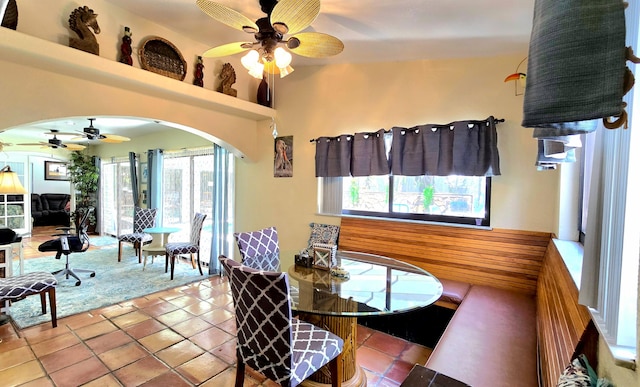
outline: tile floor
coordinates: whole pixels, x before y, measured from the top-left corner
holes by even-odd
[[[213,277],[199,282],[171,289],[93,311],[59,319],[57,328],[52,328],[50,322],[16,332],[9,323],[0,327],[0,384],[8,386],[140,386],[232,386],[235,375],[235,320],[227,281],[223,278]],[[369,386],[399,386],[415,363],[425,364],[431,349],[358,325],[358,339],[357,360],[365,371]],[[37,246],[51,234],[41,230],[37,236],[23,240],[24,254],[27,259],[38,257]],[[245,386],[271,386],[276,385],[248,368]]]

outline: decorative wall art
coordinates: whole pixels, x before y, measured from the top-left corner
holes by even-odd
[[[293,136],[283,136],[281,137],[276,137],[274,141],[274,177],[293,177]]]
[[[237,90],[231,87],[236,81],[236,74],[234,69],[230,63],[224,63],[221,72],[219,76],[221,80],[221,83],[218,88],[217,91],[230,96],[237,97]]]
[[[69,37],[69,46],[95,55],[99,55],[99,45],[94,34],[100,34],[100,28],[97,21],[97,14],[87,6],[82,6],[74,10],[71,14],[69,20],[69,28],[79,36],[79,38]]]
[[[68,172],[67,163],[51,161],[44,161],[44,180],[51,180],[66,181],[70,180]]]
[[[167,40],[157,36],[148,38],[141,46],[140,51],[140,63],[142,68],[149,71],[165,76],[182,81],[186,77],[187,64],[177,47]]]

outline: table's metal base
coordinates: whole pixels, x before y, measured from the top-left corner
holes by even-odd
[[[354,375],[349,379],[342,382],[342,387],[367,387],[367,382],[366,375],[364,371],[361,367],[356,365]],[[321,383],[310,380],[305,380],[300,386],[307,387],[324,387],[331,386],[331,383]]]

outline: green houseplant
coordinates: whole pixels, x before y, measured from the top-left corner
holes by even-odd
[[[75,220],[80,218],[80,215],[84,214],[88,207],[96,206],[97,200],[97,193],[99,186],[99,168],[96,164],[95,157],[85,154],[79,151],[72,152],[68,167],[68,172],[72,183],[74,184],[76,192],[76,210],[72,217]],[[96,226],[96,221],[95,212],[89,218],[89,226]]]

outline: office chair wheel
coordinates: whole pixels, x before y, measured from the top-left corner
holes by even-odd
[[[75,286],[80,286],[81,285],[81,281],[77,281],[75,284]]]
[[[91,272],[90,277],[95,277],[95,272],[93,273],[92,274]]]

